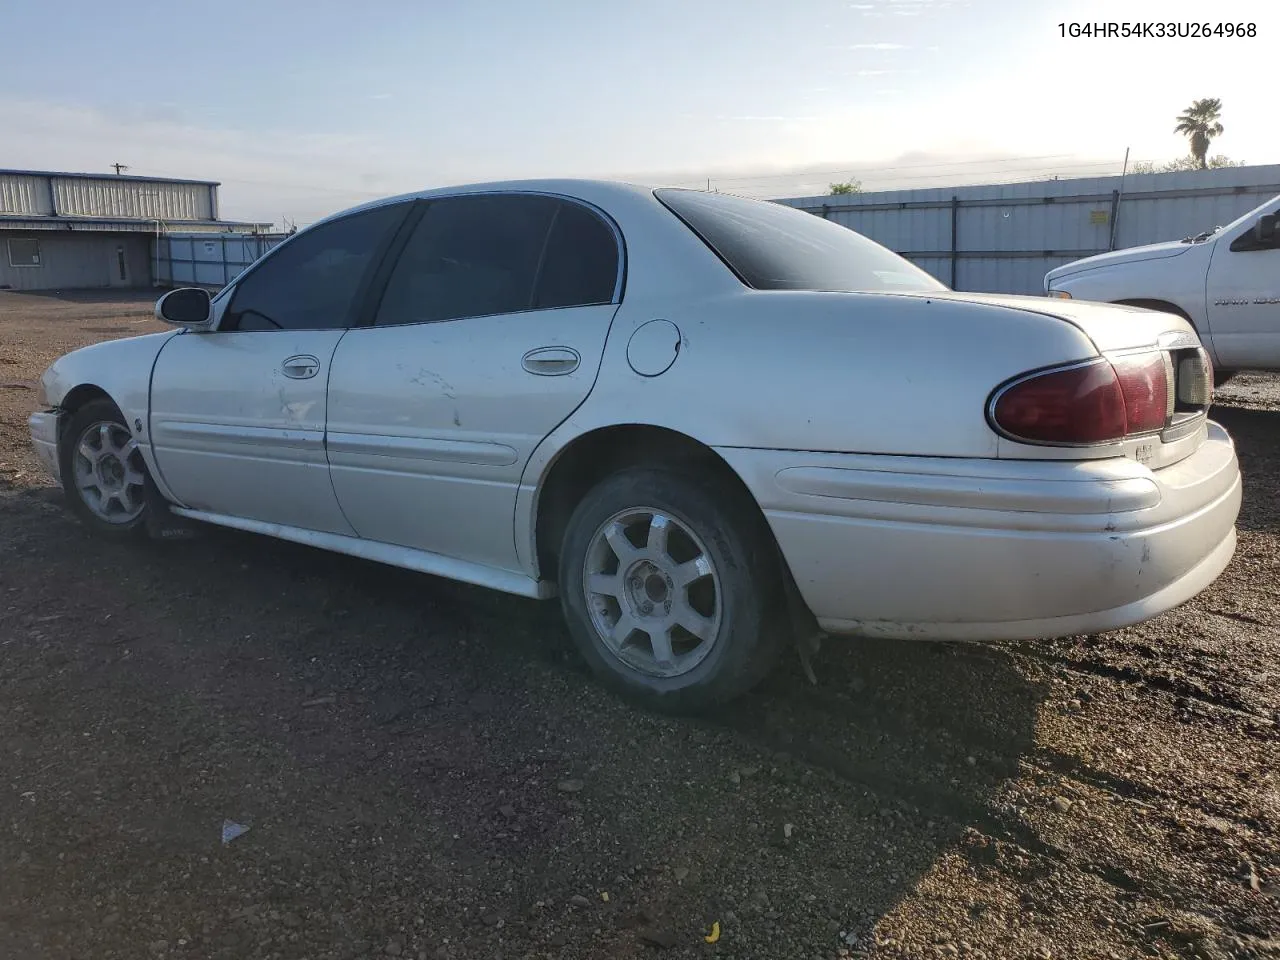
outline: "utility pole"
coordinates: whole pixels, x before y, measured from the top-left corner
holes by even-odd
[[[1116,246],[1118,222],[1120,211],[1120,205],[1123,198],[1124,181],[1127,174],[1127,168],[1129,160],[1130,148],[1126,147],[1125,155],[1119,184],[1114,196],[1110,227],[1109,250],[1114,251]]]
[[[114,168],[117,176],[121,175],[122,171],[129,169],[128,165],[117,163],[113,163],[115,164],[111,164]]]

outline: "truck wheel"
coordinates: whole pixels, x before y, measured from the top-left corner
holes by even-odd
[[[121,413],[110,400],[100,399],[88,403],[74,414],[63,433],[59,451],[61,480],[70,508],[94,532],[113,539],[131,539],[145,534],[148,475],[140,450]]]
[[[575,644],[595,674],[614,690],[652,707],[679,712],[702,709],[726,702],[755,686],[771,668],[786,637],[779,570],[771,534],[754,504],[725,493],[722,480],[659,468],[633,467],[606,477],[582,499],[569,518],[560,555],[559,586],[563,609]]]

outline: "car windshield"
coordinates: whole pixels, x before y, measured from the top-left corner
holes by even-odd
[[[942,283],[894,252],[839,224],[781,204],[686,189],[665,188],[654,191],[657,198],[695,232],[749,287],[767,290],[799,290],[852,292],[934,292],[948,289]]]

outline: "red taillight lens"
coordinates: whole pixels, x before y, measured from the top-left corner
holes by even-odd
[[[1172,396],[1170,380],[1172,369],[1163,353],[1145,353],[1113,358],[1111,364],[1116,373],[1125,401],[1127,433],[1132,434],[1158,431],[1164,427],[1172,411],[1170,403]]]
[[[1031,443],[1082,444],[1100,443],[1122,438],[1127,433],[1124,396],[1115,371],[1105,360],[1094,363],[1046,372],[1015,383],[1000,394],[991,413],[996,425],[1010,437]]]
[[[1172,414],[1171,366],[1162,352],[1146,352],[1047,371],[1016,382],[998,393],[990,414],[996,426],[1012,439],[1033,443],[1082,445],[1115,441],[1130,435],[1161,431]]]

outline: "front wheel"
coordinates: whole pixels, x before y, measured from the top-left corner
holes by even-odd
[[[95,532],[116,539],[131,538],[145,533],[147,502],[147,470],[137,443],[116,406],[106,399],[89,402],[72,416],[64,431],[59,453],[62,484],[72,511]]]
[[[773,664],[787,633],[779,615],[783,607],[778,562],[768,529],[754,505],[713,477],[653,468],[630,468],[607,477],[588,493],[573,512],[566,529],[558,570],[561,602],[575,644],[597,676],[624,695],[662,709],[685,711],[713,706],[744,693],[761,680]]]

